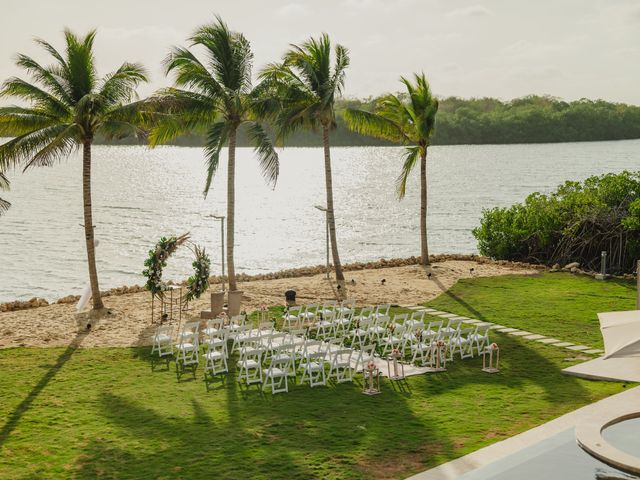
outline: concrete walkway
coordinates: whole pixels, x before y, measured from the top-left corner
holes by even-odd
[[[547,439],[568,429],[598,421],[614,412],[628,411],[630,407],[640,405],[640,386],[607,398],[569,413],[549,422],[489,446],[467,455],[411,477],[409,480],[455,480],[464,474],[514,454],[525,448]]]

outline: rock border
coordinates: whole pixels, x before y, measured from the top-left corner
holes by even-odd
[[[270,280],[310,276],[325,273],[326,265],[311,266],[289,269],[261,274],[246,274],[242,273],[237,275],[238,282],[246,282],[262,280]],[[547,266],[518,262],[513,262],[505,260],[495,260],[487,257],[471,254],[439,254],[430,256],[430,262],[435,263],[452,260],[465,261],[472,261],[482,264],[492,264],[525,269],[548,270]],[[413,256],[408,258],[381,259],[376,261],[364,262],[356,262],[343,265],[343,271],[356,271],[407,266],[420,264],[420,257]],[[50,303],[46,299],[35,297],[29,300],[23,301],[18,300],[0,304],[0,313],[42,307],[54,304],[65,304],[76,303],[81,296],[75,295],[68,295]],[[113,295],[122,295],[146,291],[144,286],[138,285],[116,287],[101,293],[104,298]],[[210,282],[212,286],[221,282],[221,276],[210,276]]]

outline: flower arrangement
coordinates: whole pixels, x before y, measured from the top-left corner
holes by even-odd
[[[498,349],[498,346],[495,342],[490,345],[490,349],[494,350]]]
[[[162,297],[169,288],[168,284],[162,281],[162,273],[168,259],[180,246],[187,242],[189,238],[189,233],[176,237],[162,237],[157,243],[154,249],[149,251],[149,257],[144,261],[145,268],[142,273],[147,279],[145,288],[151,292],[153,296],[157,296]],[[194,245],[193,250],[196,258],[192,264],[195,273],[187,279],[187,291],[184,298],[187,302],[201,296],[209,288],[210,260],[204,249]]]
[[[393,348],[391,354],[393,358],[400,358],[401,354],[400,350],[397,348]]]
[[[187,291],[185,295],[185,299],[187,302],[200,297],[209,287],[210,265],[210,259],[203,248],[194,245],[195,260],[192,264],[195,273],[187,279]]]
[[[162,237],[157,243],[154,249],[149,251],[149,257],[144,261],[145,268],[142,273],[147,279],[145,286],[154,296],[162,296],[165,291],[168,290],[168,285],[162,281],[162,273],[168,259],[177,249],[177,248],[188,240],[190,234],[185,234],[179,237],[172,236],[168,238]]]
[[[369,360],[369,362],[367,364],[367,369],[370,371],[372,371],[376,369],[376,366],[374,361],[373,360]]]

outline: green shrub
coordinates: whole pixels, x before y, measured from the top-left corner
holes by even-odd
[[[640,256],[640,172],[625,171],[619,174],[608,174],[588,178],[583,183],[567,181],[554,192],[548,195],[533,193],[522,202],[507,208],[496,208],[484,210],[480,226],[473,230],[481,254],[498,259],[538,262],[548,264],[577,261],[587,268],[600,269],[600,251],[608,251],[610,269],[617,273],[633,271],[636,259]]]

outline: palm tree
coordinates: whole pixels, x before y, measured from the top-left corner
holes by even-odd
[[[401,200],[405,196],[407,179],[419,159],[420,163],[421,198],[420,224],[421,244],[421,264],[429,265],[429,258],[427,236],[427,176],[426,171],[427,151],[434,131],[436,115],[438,110],[438,101],[433,95],[424,74],[414,74],[414,82],[401,76],[401,82],[406,86],[407,96],[388,95],[381,98],[373,112],[355,109],[347,109],[344,115],[348,126],[355,131],[406,145],[404,153],[402,170],[396,182],[398,196]]]
[[[284,54],[282,62],[268,65],[261,73],[260,77],[266,86],[280,102],[276,111],[271,107],[274,122],[278,136],[281,141],[299,128],[322,132],[324,155],[326,198],[326,214],[330,237],[333,262],[338,283],[345,283],[338,250],[335,220],[330,149],[330,131],[336,127],[335,98],[341,94],[344,86],[346,68],[349,64],[348,50],[340,44],[336,45],[332,55],[331,41],[327,34],[323,34],[317,39],[311,38],[299,46],[294,45]]]
[[[0,191],[4,190],[8,190],[10,183],[8,179],[2,171],[0,171]],[[9,202],[1,198],[0,199],[0,216],[8,210],[11,205]]]
[[[4,170],[14,165],[24,165],[24,170],[40,166],[50,166],[82,147],[84,224],[86,247],[92,296],[92,308],[98,310],[104,308],[100,292],[95,257],[91,189],[92,145],[97,134],[101,134],[107,137],[120,137],[137,133],[137,125],[141,120],[140,102],[134,102],[136,87],[147,79],[144,70],[140,65],[125,62],[115,71],[99,79],[96,69],[93,48],[96,31],[91,31],[82,38],[68,30],[64,30],[66,43],[64,52],[60,52],[44,40],[35,40],[53,59],[52,66],[43,66],[27,55],[17,55],[17,65],[25,70],[33,82],[14,77],[5,81],[0,90],[0,97],[13,97],[22,101],[27,106],[10,106],[0,108],[0,135],[16,137],[0,145],[0,169]]]
[[[252,86],[251,77],[253,56],[248,40],[241,34],[230,30],[219,16],[215,22],[198,28],[189,40],[192,46],[202,47],[206,55],[203,62],[188,48],[174,47],[165,61],[166,73],[176,72],[175,87],[161,90],[156,97],[160,111],[157,126],[151,131],[150,142],[152,146],[170,141],[187,132],[200,131],[205,133],[206,139],[204,151],[207,171],[204,193],[206,197],[218,168],[221,149],[228,143],[227,202],[227,263],[230,292],[237,290],[234,257],[235,191],[236,142],[239,126],[245,125],[248,137],[254,145],[263,174],[268,182],[275,184],[279,171],[279,159],[272,143],[259,120],[262,88]]]

